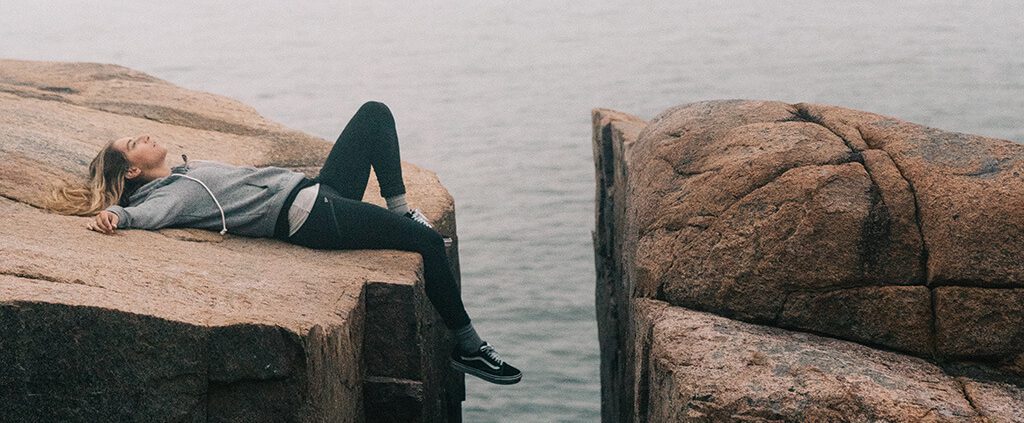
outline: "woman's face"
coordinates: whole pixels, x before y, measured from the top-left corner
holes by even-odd
[[[125,154],[130,164],[140,171],[129,171],[129,179],[135,176],[142,171],[162,167],[165,162],[165,157],[167,152],[166,148],[156,142],[148,135],[142,135],[134,137],[126,137],[114,141],[113,147]]]

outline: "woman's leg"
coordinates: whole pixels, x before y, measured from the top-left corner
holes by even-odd
[[[398,139],[393,116],[387,106],[381,103],[372,101],[364,104],[350,120],[338,138],[315,181],[330,186],[345,198],[361,200],[365,191],[371,166],[376,174],[380,187],[382,197],[387,198],[405,194],[405,188],[402,177]]]
[[[495,383],[506,384],[517,383],[522,375],[518,369],[502,361],[492,347],[480,340],[470,322],[444,248],[444,239],[434,230],[417,221],[361,201],[372,165],[381,187],[381,194],[387,201],[390,209],[398,211],[406,207],[404,198],[405,188],[402,179],[397,136],[392,115],[385,105],[375,102],[365,103],[342,131],[316,181],[321,183],[320,192],[307,220],[287,241],[312,248],[333,249],[391,249],[419,252],[423,259],[426,294],[446,326],[455,335],[458,347],[450,359],[453,367]]]
[[[318,249],[390,249],[417,252],[422,256],[425,275],[425,290],[429,300],[441,316],[446,326],[452,331],[466,327],[470,323],[444,247],[444,242],[440,234],[412,220],[377,206],[343,197],[329,186],[322,186],[316,202],[305,223],[288,241],[296,244]]]

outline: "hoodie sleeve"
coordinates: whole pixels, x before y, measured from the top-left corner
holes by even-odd
[[[170,226],[178,222],[184,209],[186,202],[167,191],[156,191],[137,206],[124,207],[117,205],[108,206],[105,210],[113,213],[118,216],[117,229],[123,229],[131,228],[153,230]]]

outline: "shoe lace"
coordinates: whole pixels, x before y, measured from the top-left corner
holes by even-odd
[[[481,353],[482,353],[488,358],[498,364],[499,366],[504,364],[504,362],[499,355],[494,349],[494,348],[489,345],[485,345],[480,348]]]
[[[429,222],[424,214],[417,209],[414,209],[409,211],[406,215],[410,218],[419,223],[425,225],[429,227],[430,226]]]

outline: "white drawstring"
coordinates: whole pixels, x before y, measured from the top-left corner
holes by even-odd
[[[201,184],[206,190],[213,199],[219,210],[221,215],[222,221],[222,229],[219,234],[224,235],[227,231],[225,214],[221,205],[215,196],[205,183],[197,179],[184,174],[173,174],[169,176],[180,176],[197,182]],[[188,160],[187,156],[183,154],[182,157],[185,162],[186,169],[188,165]]]

